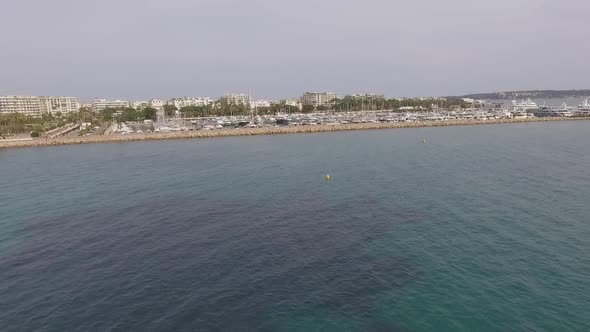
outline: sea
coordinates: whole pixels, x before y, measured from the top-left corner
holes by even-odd
[[[359,131],[328,133],[100,144],[0,150],[0,331],[590,331],[590,121],[554,122]]]

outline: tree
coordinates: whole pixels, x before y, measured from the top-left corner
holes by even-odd
[[[289,105],[285,105],[285,108],[287,112],[292,113],[296,113],[300,111],[298,107],[297,106]]]
[[[331,108],[335,110],[338,109],[340,104],[341,104],[342,100],[338,98],[333,98],[330,102]]]
[[[187,106],[180,108],[179,112],[181,113],[183,117],[203,117],[209,115],[210,115],[211,110],[211,106]]]
[[[41,116],[42,121],[47,122],[53,121],[54,120],[54,116],[49,112],[47,113],[43,113]]]
[[[78,122],[79,119],[78,114],[79,116],[78,112],[67,112],[66,115],[66,120],[69,122],[73,122],[71,123]]]
[[[308,113],[313,112],[314,108],[314,106],[312,105],[303,105],[302,111],[304,112],[302,113]]]
[[[113,116],[116,111],[116,109],[112,108],[108,108],[101,110],[99,113],[100,118],[105,121],[111,121],[113,120]]]
[[[85,122],[94,122],[96,119],[95,115],[88,109],[86,108],[82,108],[78,113],[78,117],[80,121]]]
[[[121,122],[134,121],[138,121],[143,120],[143,113],[138,111],[134,108],[127,108],[123,109],[121,114],[118,118],[118,121]]]
[[[149,107],[147,107],[143,109],[143,118],[145,119],[149,119],[155,121],[157,120],[157,111],[155,108]]]
[[[163,106],[164,111],[167,117],[168,116],[173,116],[177,113],[175,112],[179,109],[174,105],[171,105],[167,104]]]

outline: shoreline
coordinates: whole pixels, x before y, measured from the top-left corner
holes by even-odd
[[[81,144],[112,143],[160,140],[203,138],[266,135],[298,134],[343,131],[387,129],[455,126],[495,124],[525,123],[540,122],[573,121],[590,120],[590,116],[581,118],[534,118],[524,119],[458,120],[411,122],[383,123],[367,123],[332,125],[299,126],[253,128],[238,128],[204,131],[206,130],[176,132],[131,134],[127,135],[106,135],[71,137],[62,137],[47,139],[43,138],[28,140],[2,142],[0,139],[0,149],[36,147]]]

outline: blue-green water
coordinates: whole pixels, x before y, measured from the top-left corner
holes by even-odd
[[[72,146],[0,151],[0,331],[160,330],[175,331],[590,331],[590,121],[347,132],[339,133]]]

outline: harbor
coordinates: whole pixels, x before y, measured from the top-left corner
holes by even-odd
[[[501,124],[582,120],[590,120],[590,117],[570,117],[566,118],[556,117],[533,117],[523,118],[519,117],[505,118],[489,118],[450,119],[405,121],[372,121],[357,123],[331,123],[311,125],[276,125],[249,127],[224,127],[213,130],[202,129],[198,130],[182,129],[168,131],[136,132],[130,132],[126,134],[116,133],[105,135],[75,136],[52,138],[46,137],[23,141],[0,140],[0,148],[10,148],[33,147],[79,144],[106,143],[116,143],[141,141],[225,137],[263,135],[298,134],[344,131],[361,130],[392,129],[427,127],[460,126]]]
[[[171,113],[162,109],[151,109],[153,116],[149,118],[141,116],[143,111],[130,110],[136,115],[129,117],[129,109],[106,109],[96,113],[80,112],[83,116],[68,116],[69,122],[64,121],[52,129],[40,134],[4,136],[0,140],[0,148],[92,143],[119,142],[149,140],[283,134],[309,133],[356,130],[483,124],[586,119],[590,118],[590,104],[587,98],[577,106],[569,106],[564,102],[559,106],[540,104],[528,98],[497,103],[490,101],[465,99],[460,101],[461,106],[442,107],[444,100],[433,99],[429,106],[401,106],[392,109],[346,110],[351,107],[337,109],[332,104],[332,109],[318,111],[319,105],[316,110],[305,112],[295,106],[273,112],[267,107],[258,108],[255,102],[238,114],[202,116],[189,116],[196,113],[186,112],[185,108],[173,109]],[[359,107],[368,107],[362,101]],[[103,119],[107,114],[109,119]]]
[[[415,123],[429,125],[442,122],[518,120],[540,118],[562,118],[585,117],[590,116],[590,104],[587,100],[577,107],[570,107],[564,104],[559,107],[539,105],[529,100],[515,101],[507,105],[484,106],[471,108],[440,109],[435,106],[429,110],[413,111],[390,110],[343,112],[282,113],[268,115],[264,114],[260,115],[253,109],[250,115],[234,116],[202,117],[183,117],[179,115],[171,117],[158,116],[157,121],[120,123],[112,126],[112,135],[120,135],[196,131],[213,131],[233,129],[274,128],[312,126],[338,126],[356,124],[374,124],[410,124]]]

